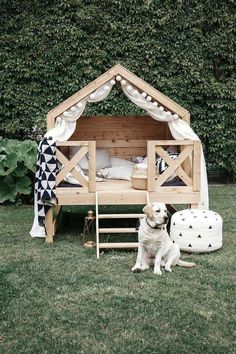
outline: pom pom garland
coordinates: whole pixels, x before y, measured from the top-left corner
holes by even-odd
[[[149,103],[152,99],[152,97],[151,96],[147,96],[147,101],[149,101]]]
[[[146,92],[142,92],[142,95],[145,99],[147,95],[147,93]]]
[[[121,81],[121,79],[122,79],[120,75],[117,75],[116,78],[117,81]]]
[[[124,80],[121,80],[121,84],[124,85],[126,85],[126,80],[122,79]]]
[[[115,80],[113,78],[111,81],[110,79],[110,84],[113,86],[115,84]]]

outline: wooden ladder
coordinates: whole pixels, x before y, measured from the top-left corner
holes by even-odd
[[[136,219],[144,217],[145,214],[134,213],[112,214],[99,214],[99,194],[103,193],[101,192],[96,192],[96,247],[97,259],[99,259],[100,255],[100,249],[106,249],[123,248],[129,249],[138,247],[138,242],[100,242],[100,233],[106,234],[117,233],[136,233],[139,231],[135,228],[100,228],[99,225],[99,220],[104,219]],[[147,199],[147,203],[149,203],[149,196],[147,191],[145,191]]]

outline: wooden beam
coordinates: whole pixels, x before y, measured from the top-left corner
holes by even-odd
[[[147,144],[147,190],[150,191],[155,191],[155,184],[156,168],[155,159],[156,161],[155,150],[155,143],[152,141],[148,141]]]
[[[48,126],[54,125],[55,119],[57,117],[65,111],[81,100],[83,99],[94,91],[101,86],[110,80],[115,76],[118,74],[119,67],[120,66],[116,65],[107,71],[96,79],[91,82],[83,88],[70,97],[50,111],[47,116]]]
[[[174,113],[178,114],[180,117],[186,119],[186,118],[189,114],[189,112],[174,101],[160,92],[140,78],[131,72],[127,69],[120,65],[118,65],[119,69],[118,68],[118,73],[127,80],[134,85],[140,90],[145,92],[152,97],[162,105],[166,108]]]
[[[94,141],[90,141],[88,142],[88,146],[89,162],[88,160],[89,166],[89,180],[88,184],[89,192],[95,192],[96,190],[96,142]]]
[[[196,191],[200,191],[201,172],[201,142],[199,141],[194,141],[193,160],[193,190]]]

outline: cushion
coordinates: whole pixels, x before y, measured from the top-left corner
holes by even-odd
[[[192,209],[186,209],[173,214],[171,221],[170,235],[171,239],[179,245],[181,250],[192,253],[195,252],[199,253],[202,252],[209,252],[214,251],[222,247],[222,220],[221,216],[217,213],[213,211],[208,210]]]
[[[112,156],[110,157],[111,167],[118,166],[133,166],[134,164],[134,163],[128,160],[123,159]]]
[[[130,181],[133,168],[133,164],[129,165],[125,165],[127,166],[121,165],[119,165],[108,168],[102,169],[99,172],[98,170],[98,175],[108,179],[117,179],[126,180]]]
[[[111,167],[110,155],[109,154],[105,149],[96,149],[96,170],[99,170],[104,168]],[[87,153],[79,162],[78,164],[81,169],[84,170],[89,170],[88,155]],[[70,154],[70,158],[72,158],[79,149],[79,147],[71,147]]]

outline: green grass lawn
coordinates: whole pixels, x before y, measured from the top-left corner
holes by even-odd
[[[140,274],[133,274],[131,270],[136,258],[136,252],[110,251],[97,260],[94,249],[84,249],[81,235],[84,209],[76,208],[77,212],[69,207],[63,216],[54,245],[47,246],[42,239],[31,239],[29,235],[33,217],[33,208],[29,206],[8,206],[0,208],[1,260],[1,326],[0,347],[2,353],[100,353],[134,354],[179,353],[234,353],[233,337],[235,328],[234,295],[235,268],[234,253],[236,230],[236,187],[210,187],[210,208],[221,214],[224,221],[224,238],[222,250],[209,254],[193,255],[183,254],[182,259],[195,261],[198,265],[194,269],[174,268],[173,274],[164,274],[158,277],[154,275],[152,269]]]

